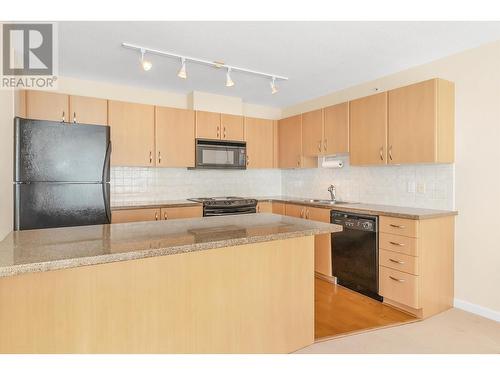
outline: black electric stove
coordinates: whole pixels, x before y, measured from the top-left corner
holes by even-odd
[[[209,198],[192,198],[187,200],[203,203],[203,216],[215,216],[234,215],[243,214],[256,213],[257,199],[250,199],[239,197],[213,197]]]

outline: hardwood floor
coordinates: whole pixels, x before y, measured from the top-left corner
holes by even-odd
[[[395,324],[409,322],[417,319],[412,316],[360,294],[338,285],[316,278],[315,281],[315,339],[318,339],[340,335],[356,331],[378,328]]]

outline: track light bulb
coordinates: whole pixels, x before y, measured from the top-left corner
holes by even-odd
[[[275,82],[276,78],[274,77],[272,77],[272,81],[270,83],[271,89],[271,93],[274,94],[278,92],[278,89]]]
[[[230,87],[234,86],[234,82],[231,78],[230,74],[231,70],[231,68],[229,68],[227,69],[226,78],[226,87]]]
[[[180,69],[179,70],[177,75],[178,77],[183,79],[187,79],[186,65],[186,61],[185,58],[181,58],[181,64],[182,64]]]
[[[144,58],[145,52],[145,50],[143,49],[141,49],[141,64],[144,71],[149,71],[152,67],[152,63]]]

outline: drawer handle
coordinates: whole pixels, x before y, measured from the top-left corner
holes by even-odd
[[[389,257],[389,261],[390,261],[394,263],[401,264],[401,265],[406,263],[404,261],[400,261],[390,258]]]
[[[391,244],[397,246],[404,246],[404,245],[403,243],[399,243],[391,241],[388,242]]]
[[[389,278],[395,281],[400,282],[405,282],[405,280],[403,279],[398,279],[392,276],[389,276]]]
[[[403,225],[390,224],[390,226],[396,228],[403,229],[406,227]]]

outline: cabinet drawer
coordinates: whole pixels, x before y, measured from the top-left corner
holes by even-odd
[[[379,253],[379,265],[400,271],[409,273],[415,275],[419,275],[419,258],[404,254],[386,250],[381,249]]]
[[[419,276],[417,276],[391,269],[380,265],[379,270],[379,294],[388,299],[416,309],[420,308],[419,293]]]
[[[411,237],[418,237],[418,221],[416,220],[398,218],[390,217],[380,216],[379,221],[379,231],[381,232]]]
[[[379,248],[409,255],[414,256],[418,256],[418,239],[414,238],[391,234],[381,232],[379,235]]]

